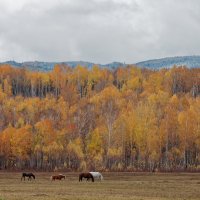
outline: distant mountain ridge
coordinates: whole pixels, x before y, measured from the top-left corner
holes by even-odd
[[[183,56],[181,57],[172,57],[157,59],[149,60],[136,63],[130,65],[135,65],[142,68],[158,69],[165,68],[170,68],[174,66],[174,65],[181,66],[186,66],[190,68],[199,68],[200,66],[200,56]],[[44,62],[36,61],[24,62],[20,63],[15,61],[7,61],[0,63],[1,64],[9,64],[14,67],[20,68],[24,67],[34,71],[50,71],[54,68],[55,64],[62,64],[67,65],[71,67],[74,67],[78,65],[84,66],[89,68],[93,68],[91,67],[97,63],[95,63],[82,61],[77,61],[57,62]],[[111,62],[113,63],[103,64],[96,64],[103,68],[115,69],[116,68],[121,66],[125,66],[129,65],[124,63],[118,62]]]
[[[186,66],[190,68],[199,68],[200,66],[200,56],[181,56],[179,57],[170,57],[158,59],[149,60],[137,63],[136,64],[137,66],[142,67],[158,69],[163,68],[169,68],[175,66],[173,65],[180,66]]]
[[[81,61],[76,61],[58,62],[51,62],[33,61],[19,63],[15,61],[7,61],[0,63],[1,64],[8,64],[14,67],[19,68],[27,68],[34,71],[51,71],[57,63],[58,64],[63,64],[71,67],[75,67],[78,65],[84,66],[90,68],[91,68],[95,65],[97,65],[103,68],[116,68],[120,66],[124,66],[125,65],[119,62],[113,62],[108,64],[102,65],[104,64],[98,64],[89,62]]]

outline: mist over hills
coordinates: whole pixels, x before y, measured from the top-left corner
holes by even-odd
[[[19,68],[27,68],[34,71],[50,71],[54,68],[55,64],[63,64],[71,67],[75,67],[78,65],[84,66],[90,68],[94,65],[98,65],[103,68],[115,69],[116,68],[121,66],[125,66],[129,65],[127,64],[118,62],[114,62],[106,64],[101,64],[89,62],[81,61],[77,61],[57,62],[46,62],[34,61],[24,62],[20,63],[15,61],[8,61],[0,63],[1,64],[8,64],[14,67]],[[129,64],[130,65],[135,65],[142,68],[157,69],[166,68],[170,68],[174,66],[174,65],[179,66],[186,66],[190,68],[199,68],[200,66],[200,56],[184,56],[180,57],[172,57],[157,59],[149,60],[136,63]]]

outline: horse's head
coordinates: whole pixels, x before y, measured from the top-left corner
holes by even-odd
[[[33,173],[32,177],[35,179],[35,175]]]

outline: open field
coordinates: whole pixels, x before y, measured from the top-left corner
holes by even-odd
[[[191,199],[195,200],[200,199],[200,174],[155,174],[133,173],[103,173],[104,177],[104,182],[87,182],[85,181],[78,183],[78,173],[65,173],[67,179],[60,181],[51,182],[49,178],[52,173],[36,173],[36,181],[20,181],[21,173],[4,173],[0,172],[0,200],[65,200],[69,200],[73,199],[76,200],[80,199],[85,200],[101,200],[99,199],[108,200],[118,199],[145,200],[177,200],[184,199],[186,200]]]

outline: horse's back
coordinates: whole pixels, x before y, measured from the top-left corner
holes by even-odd
[[[95,178],[99,178],[97,179],[103,180],[103,177],[101,173],[99,172],[90,172],[90,174]]]
[[[26,176],[35,175],[31,172],[27,172],[29,173],[26,172],[23,172],[22,175]]]
[[[62,180],[63,177],[65,180],[65,175],[61,174],[58,175],[54,175],[49,178],[52,180],[57,180],[55,179],[59,180]]]
[[[22,177],[26,177],[30,175],[30,173],[23,172],[22,175]]]

